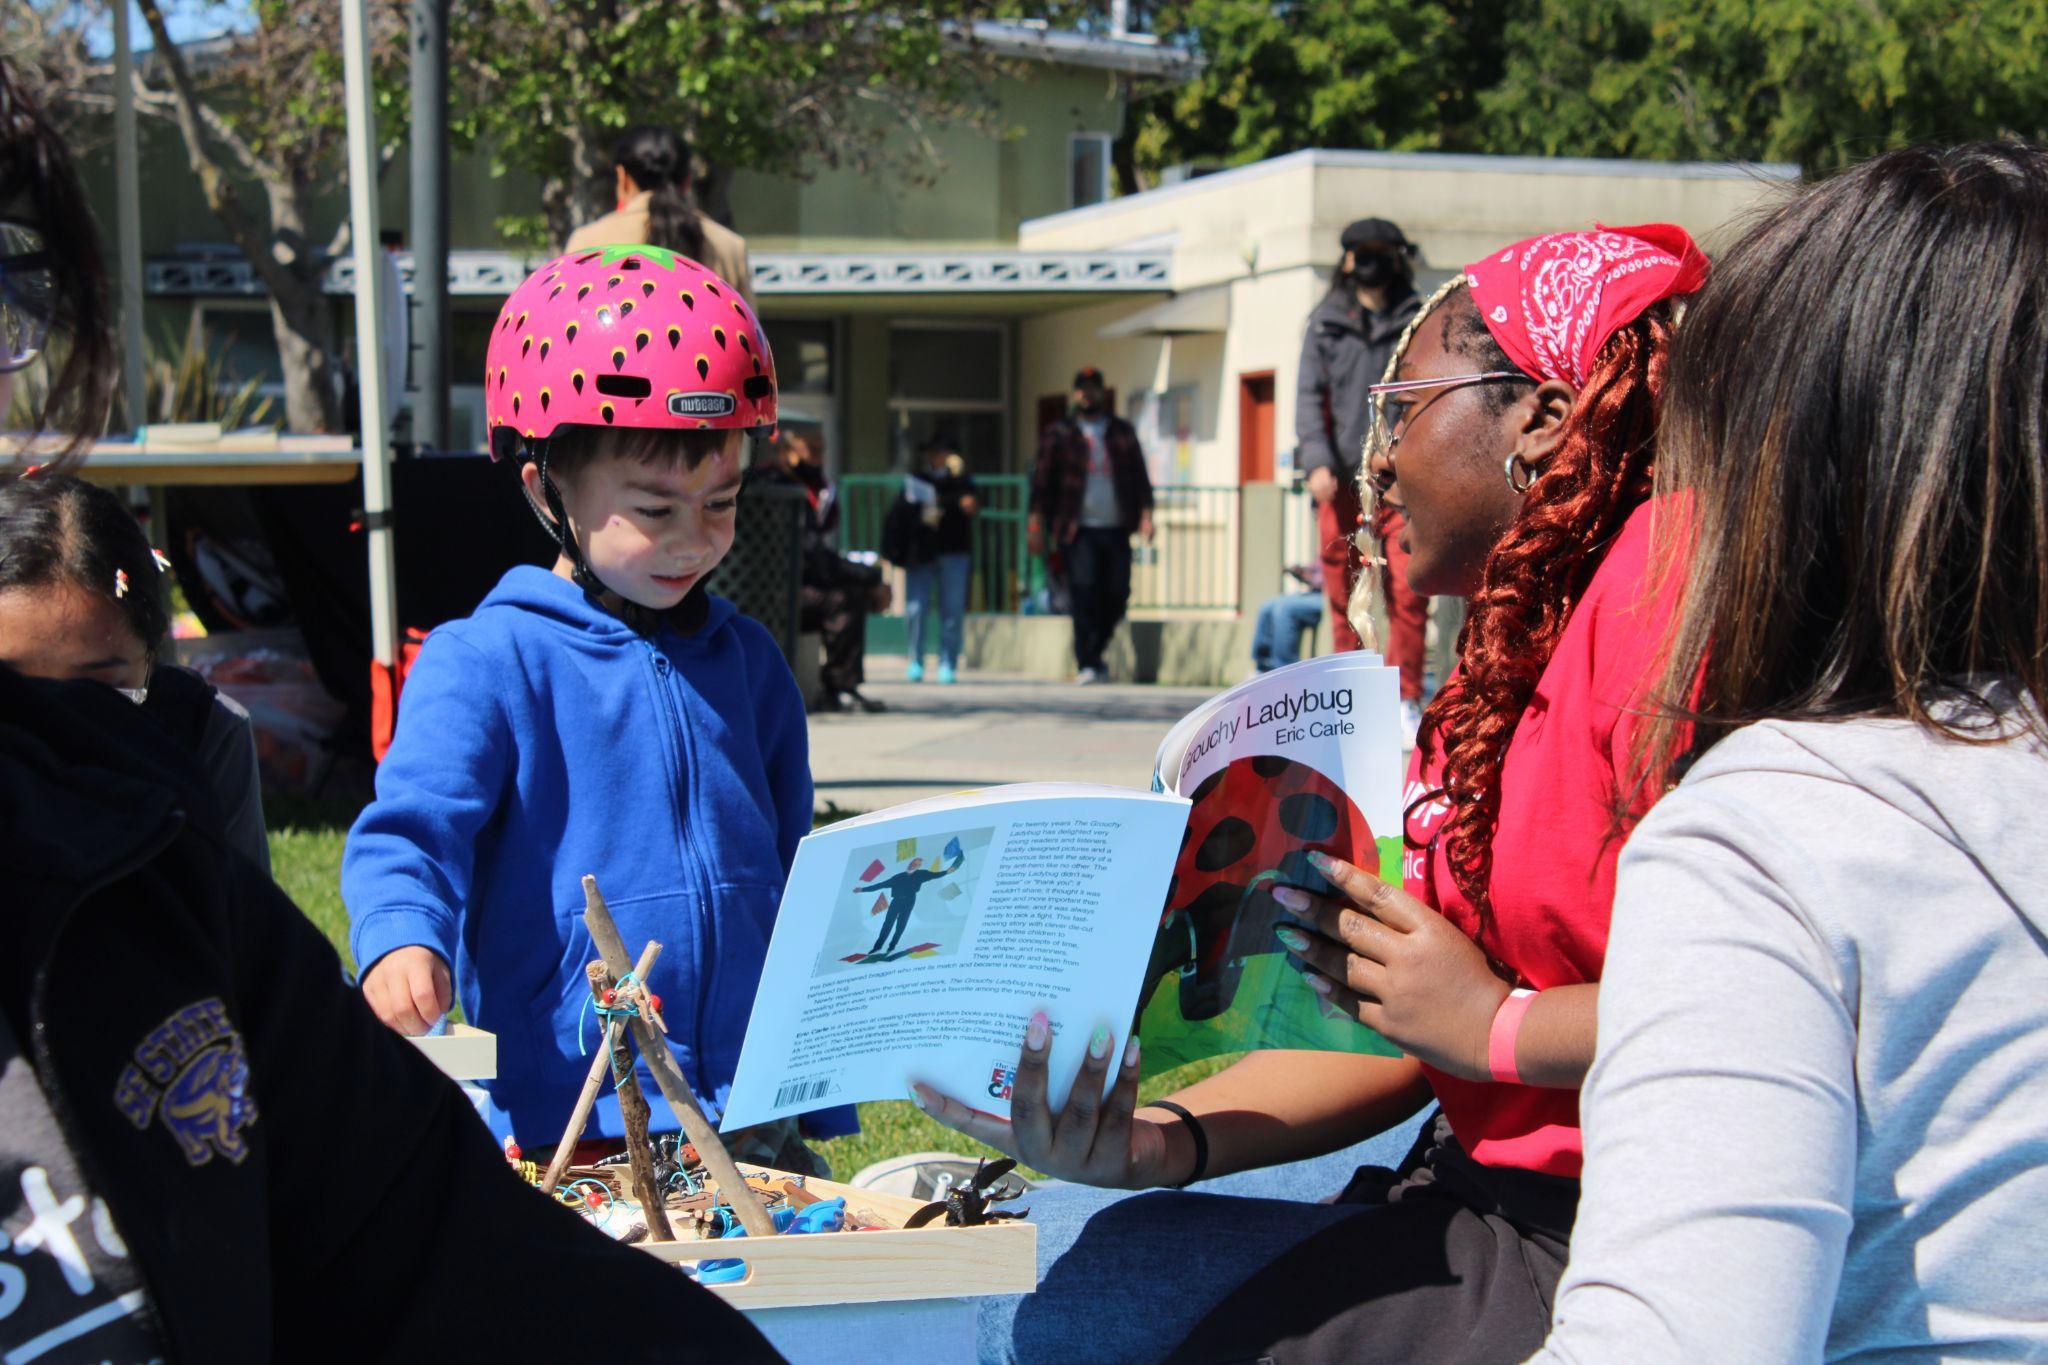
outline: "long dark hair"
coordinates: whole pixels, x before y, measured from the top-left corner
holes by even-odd
[[[134,514],[115,493],[76,478],[44,471],[0,485],[0,591],[71,586],[113,602],[151,655],[157,654],[169,625],[165,577]]]
[[[1667,704],[1642,735],[1641,774],[1661,784],[1684,748],[1704,749],[1736,727],[1763,718],[1903,717],[1966,740],[1987,735],[1941,704],[1983,699],[1982,684],[1996,678],[2031,701],[2036,734],[2048,694],[2048,152],[2017,141],[1887,152],[1805,192],[1760,221],[1719,263],[1678,336],[1656,483],[1690,511],[1658,538],[1681,601],[1661,694]]]
[[[705,239],[701,216],[691,197],[691,148],[673,130],[657,125],[640,125],[627,129],[614,144],[614,160],[642,190],[649,192],[647,244],[665,248],[701,262]]]
[[[49,387],[36,426],[64,431],[71,437],[59,460],[67,460],[102,432],[119,368],[112,325],[113,307],[97,228],[70,152],[8,65],[0,61],[0,208],[21,204],[22,216],[42,235],[55,281],[52,340],[62,352],[62,363],[51,353]]]

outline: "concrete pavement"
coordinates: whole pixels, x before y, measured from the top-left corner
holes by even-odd
[[[924,797],[1001,783],[1046,780],[1104,782],[1143,789],[1149,785],[1153,757],[1168,728],[1187,711],[1222,689],[1112,684],[1088,686],[997,672],[966,671],[954,686],[903,682],[904,657],[870,655],[864,692],[889,705],[886,714],[830,714],[811,717],[810,734],[818,805],[863,812]]]

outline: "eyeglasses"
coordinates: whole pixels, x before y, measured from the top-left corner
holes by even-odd
[[[1465,375],[1387,382],[1368,386],[1369,422],[1365,455],[1369,462],[1374,455],[1383,455],[1390,459],[1406,422],[1418,407],[1396,396],[1435,388],[1445,391],[1474,384],[1509,380],[1534,383],[1531,377],[1519,371],[1491,371]]]
[[[54,261],[39,230],[22,222],[0,220],[0,374],[20,370],[36,360],[47,341],[56,301]]]

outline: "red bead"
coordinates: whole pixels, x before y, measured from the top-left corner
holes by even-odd
[[[517,1143],[508,1139],[504,1147],[505,1155],[508,1161],[516,1162],[522,1159],[522,1150]]]
[[[648,998],[650,1007],[652,1011],[659,1013],[661,1009],[661,999],[659,995],[650,992]]]
[[[585,1202],[590,1208],[597,1209],[602,1206],[603,1198],[596,1190],[586,1193]]]
[[[616,991],[612,989],[606,989],[603,993],[602,998],[603,1004],[608,1007],[616,1005]]]

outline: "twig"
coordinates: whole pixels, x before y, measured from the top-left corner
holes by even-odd
[[[623,1035],[615,1032],[608,1035],[630,1171],[635,1195],[640,1202],[651,1242],[667,1242],[675,1240],[666,1216],[664,1196],[656,1179],[649,1133],[650,1109],[640,1087]],[[602,962],[592,962],[587,968],[593,992],[600,1002],[616,983],[609,968]],[[645,995],[644,988],[636,988],[638,994]]]
[[[603,1027],[599,1050],[593,1061],[562,1138],[539,1187],[543,1194],[552,1193],[571,1162],[574,1149],[581,1137],[610,1062],[611,1050],[618,1040],[619,1026],[608,1019]],[[644,981],[661,951],[660,944],[650,943],[634,968],[637,979]],[[602,987],[594,987],[594,992],[601,992]]]
[[[677,1067],[662,1035],[645,1020],[637,1017],[631,1021],[632,1032],[657,1083],[708,1170],[719,1185],[749,1236],[764,1237],[776,1235],[772,1220],[740,1174],[720,1136],[702,1112],[687,1081]],[[592,875],[582,878],[586,899],[585,922],[607,966],[621,976],[630,964],[623,943]]]

